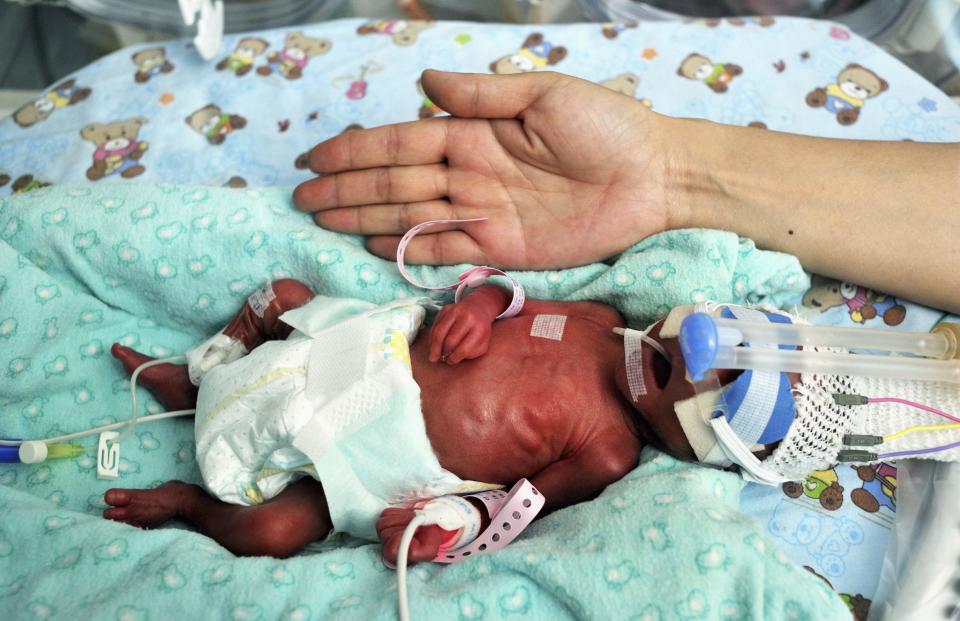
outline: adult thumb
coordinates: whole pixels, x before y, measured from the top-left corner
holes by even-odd
[[[446,72],[426,69],[421,76],[421,85],[428,98],[441,108],[454,116],[469,118],[493,118],[503,119],[516,118],[565,77],[560,74],[551,72],[535,72],[511,75],[495,75]]]

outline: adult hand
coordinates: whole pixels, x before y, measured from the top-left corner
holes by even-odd
[[[560,74],[545,72],[500,76],[425,71],[421,82],[426,95],[453,116],[347,132],[317,145],[309,155],[310,168],[323,176],[302,183],[293,194],[297,208],[314,213],[316,223],[331,230],[368,235],[367,248],[383,258],[393,258],[401,235],[416,224],[433,219],[488,218],[416,236],[406,251],[406,262],[440,264],[471,263],[521,269],[548,269],[587,264],[621,252],[641,238],[671,227],[669,173],[673,166],[665,137],[664,119],[633,99],[587,81]]]

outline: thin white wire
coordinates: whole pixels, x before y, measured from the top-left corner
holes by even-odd
[[[132,423],[127,420],[83,431],[45,439],[29,440],[7,441],[0,440],[0,446],[20,446],[22,443],[30,441],[40,441],[46,443],[56,443],[96,434],[105,431],[110,431]],[[187,409],[160,413],[138,418],[137,423],[141,423],[168,418],[191,415],[195,413],[195,409]]]
[[[406,528],[402,536],[398,551],[397,566],[398,599],[399,615],[400,621],[409,621],[409,613],[407,592],[406,575],[409,548],[416,530],[427,522],[427,517],[422,513],[418,511]]]
[[[180,355],[172,356],[167,358],[157,359],[146,362],[138,366],[131,375],[131,392],[132,414],[131,418],[127,421],[128,425],[122,433],[118,441],[126,439],[132,429],[137,423],[139,418],[136,397],[136,381],[142,371],[150,367],[172,362],[186,361],[186,355]]]
[[[18,446],[28,441],[40,441],[48,444],[65,441],[88,436],[103,432],[126,427],[120,438],[124,439],[136,424],[151,421],[195,414],[195,409],[187,409],[160,413],[143,417],[139,417],[137,409],[136,394],[136,381],[139,375],[144,369],[161,364],[186,360],[186,355],[178,355],[166,358],[153,360],[144,363],[137,367],[131,376],[131,391],[132,415],[130,419],[83,431],[45,439],[33,440],[20,440],[14,441],[0,440],[0,446]]]

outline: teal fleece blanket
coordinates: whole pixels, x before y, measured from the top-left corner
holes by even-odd
[[[367,254],[359,238],[325,231],[292,208],[287,189],[239,190],[161,185],[50,187],[0,201],[0,436],[23,438],[47,437],[125,419],[129,414],[129,383],[108,352],[117,341],[158,357],[183,352],[222,326],[258,285],[273,278],[296,276],[324,295],[356,297],[378,302],[420,293],[402,280],[393,264]],[[182,419],[139,425],[122,445],[120,479],[113,483],[95,478],[94,437],[82,441],[89,451],[79,458],[34,465],[0,465],[0,609],[18,618],[85,616],[90,618],[161,619],[183,614],[236,619],[393,618],[395,594],[394,574],[382,566],[377,545],[353,543],[290,559],[236,558],[202,535],[180,528],[145,531],[100,519],[103,491],[111,486],[150,487],[173,477],[198,483],[190,421]],[[414,618],[536,618],[711,619],[846,618],[846,606],[817,580],[789,562],[766,540],[758,523],[736,511],[740,482],[735,476],[680,464],[648,450],[644,464],[593,502],[562,510],[538,522],[507,550],[450,567],[422,566],[412,571],[410,589]],[[716,231],[678,231],[649,238],[610,262],[563,271],[514,273],[532,297],[600,300],[620,308],[631,325],[642,327],[675,305],[706,299],[784,305],[794,302],[809,282],[794,258],[756,250],[750,241]],[[443,284],[455,281],[461,267],[412,269],[420,283]],[[141,416],[161,408],[143,391]]]

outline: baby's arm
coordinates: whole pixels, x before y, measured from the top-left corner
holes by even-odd
[[[614,439],[611,443],[597,442],[574,455],[562,459],[551,464],[532,477],[531,482],[544,495],[545,505],[541,516],[558,509],[596,498],[607,486],[621,479],[637,465],[638,457],[636,450]]]
[[[512,299],[512,293],[495,285],[484,285],[472,291],[458,303],[445,306],[434,323],[431,333],[430,362],[442,361],[452,365],[467,359],[477,358],[487,353],[492,323],[509,305]],[[601,303],[586,301],[569,302],[538,300],[527,298],[518,316],[528,316],[544,314],[563,315],[585,319],[609,328],[626,325],[623,319],[614,308]]]
[[[527,298],[521,310],[517,316],[554,315],[562,315],[590,320],[605,327],[621,327],[626,324],[617,310],[610,306],[599,302],[587,301],[561,301],[543,300]],[[507,308],[512,298],[512,293],[497,286],[486,285],[470,293],[472,297],[482,292],[484,303],[490,304],[491,310],[496,310],[494,317]]]
[[[431,338],[429,358],[432,363],[442,360],[448,364],[456,364],[464,360],[477,358],[485,354],[488,348],[492,324],[498,315],[506,309],[509,303],[509,294],[497,286],[485,285],[473,290],[458,303],[443,306],[431,330]]]
[[[538,518],[555,510],[595,498],[609,485],[624,477],[637,463],[636,453],[618,440],[612,437],[610,442],[597,442],[580,453],[553,463],[536,474],[530,482],[544,495],[545,505]],[[378,535],[382,544],[384,558],[391,563],[396,563],[400,540],[406,527],[415,516],[414,509],[407,507],[389,507],[382,512],[377,524]],[[418,528],[411,542],[408,559],[410,563],[432,561],[444,544],[457,534],[432,525]],[[489,524],[491,518],[479,502],[468,498],[481,513],[481,533]]]

